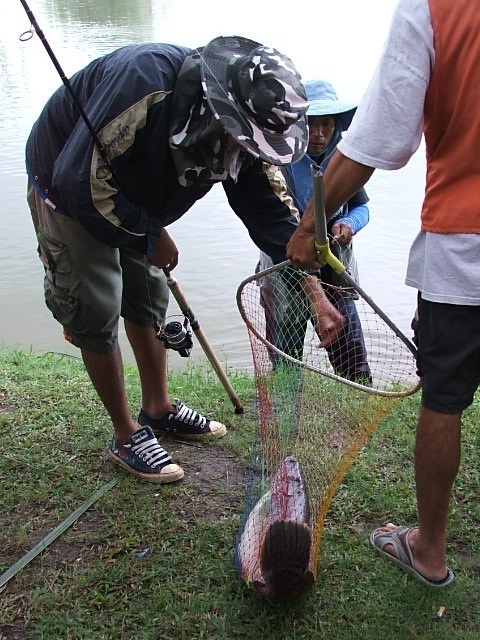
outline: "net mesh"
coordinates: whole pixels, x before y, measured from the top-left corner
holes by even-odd
[[[363,298],[355,298],[354,291],[322,284],[330,299],[347,319],[342,335],[328,350],[317,346],[320,339],[313,326],[309,303],[298,281],[305,275],[285,266],[258,274],[240,284],[237,297],[239,308],[248,328],[257,385],[257,432],[254,439],[243,518],[235,548],[235,560],[240,575],[261,596],[271,600],[288,600],[307,590],[316,580],[318,553],[326,514],[336,489],[354,457],[373,430],[405,395],[415,392],[419,384],[415,364],[414,350],[391,329]]]

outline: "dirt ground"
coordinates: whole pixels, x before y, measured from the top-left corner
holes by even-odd
[[[182,495],[172,503],[172,507],[180,517],[186,520],[194,520],[199,516],[213,522],[218,521],[220,515],[229,510],[235,513],[241,513],[243,509],[243,499],[246,482],[247,469],[239,461],[237,456],[231,451],[222,447],[176,442],[176,448],[186,473],[183,481],[195,486],[195,500],[190,497],[187,502]],[[192,455],[191,446],[201,447],[201,455]],[[219,486],[223,487],[222,492],[218,491]]]

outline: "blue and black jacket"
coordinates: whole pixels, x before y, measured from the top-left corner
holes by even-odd
[[[105,149],[114,175],[105,164],[96,145],[68,90],[63,85],[49,99],[33,127],[26,146],[27,173],[40,193],[58,212],[76,219],[93,237],[111,247],[130,246],[144,252],[154,243],[162,228],[178,219],[212,188],[212,184],[184,188],[179,185],[169,145],[171,97],[181,66],[190,49],[173,45],[152,43],[126,46],[94,61],[70,79],[73,90]],[[285,247],[297,223],[288,206],[279,199],[271,187],[260,160],[256,161],[240,174],[237,183],[230,179],[222,183],[231,207],[242,220],[255,244],[278,262],[285,259]]]

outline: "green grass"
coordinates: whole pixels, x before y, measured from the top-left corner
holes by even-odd
[[[261,600],[239,579],[233,560],[233,549],[241,518],[245,488],[244,475],[255,428],[253,379],[246,374],[229,372],[229,379],[246,407],[245,415],[235,417],[231,403],[209,366],[200,364],[169,376],[170,392],[198,409],[228,423],[229,435],[216,443],[189,447],[178,452],[187,475],[181,484],[162,487],[139,482],[114,468],[104,453],[112,433],[108,419],[93,390],[80,360],[7,349],[0,351],[0,574],[8,569],[85,500],[115,476],[120,482],[92,506],[72,527],[12,579],[1,592],[0,639],[191,640],[240,638],[358,640],[388,639],[477,640],[480,636],[480,508],[479,497],[480,405],[478,401],[465,413],[462,462],[454,493],[449,530],[448,560],[458,579],[450,589],[435,591],[413,580],[374,553],[368,542],[369,530],[387,520],[408,524],[416,522],[412,463],[418,396],[405,399],[376,431],[350,467],[332,502],[320,548],[318,581],[305,597],[288,605],[273,605]],[[127,389],[132,408],[139,406],[139,386],[135,367],[126,366]],[[208,485],[202,484],[201,464],[213,466]],[[435,616],[440,606],[446,607],[442,618]]]

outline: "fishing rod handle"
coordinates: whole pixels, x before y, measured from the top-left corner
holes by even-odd
[[[188,303],[177,281],[171,274],[169,270],[165,267],[163,271],[166,277],[169,288],[183,314],[187,317],[196,336],[206,356],[234,406],[235,413],[238,414],[245,412],[243,406],[239,398],[235,392],[229,380],[208,340],[202,330],[198,321]]]

